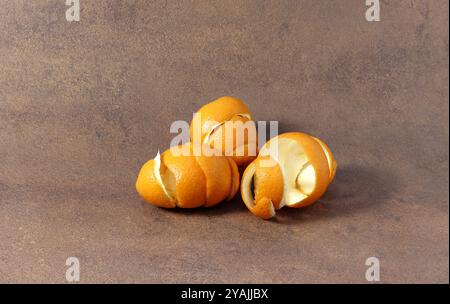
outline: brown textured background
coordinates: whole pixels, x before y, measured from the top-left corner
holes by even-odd
[[[381,0],[381,23],[365,21],[365,1],[295,1],[228,1],[131,1],[81,0],[81,23],[68,23],[65,19],[65,0],[0,0],[0,282],[65,282],[65,258],[76,255],[81,261],[81,282],[237,282],[242,283],[365,282],[365,258],[376,255],[381,261],[381,282],[449,282],[449,180],[448,1]],[[257,120],[280,120],[280,131],[301,130],[323,138],[331,147],[340,165],[336,179],[320,202],[305,210],[283,209],[276,220],[267,222],[250,215],[239,198],[212,209],[165,211],[143,203],[134,192],[134,180],[141,165],[170,143],[169,125],[175,120],[190,120],[192,113],[204,103],[223,95],[232,95],[247,101]]]

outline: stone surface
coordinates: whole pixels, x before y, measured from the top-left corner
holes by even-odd
[[[305,283],[344,282],[365,283],[365,259],[373,255],[381,260],[381,282],[449,282],[449,173],[448,1],[381,0],[381,22],[366,22],[364,1],[282,0],[121,1],[81,0],[81,22],[65,21],[65,0],[0,1],[0,282],[65,282],[66,258],[73,255],[81,260],[81,282]],[[321,201],[306,210],[282,209],[274,221],[263,221],[249,214],[239,197],[210,210],[162,210],[141,202],[133,187],[140,166],[159,150],[167,148],[172,138],[168,128],[174,120],[190,120],[192,113],[204,103],[223,95],[232,95],[247,101],[256,120],[279,120],[281,131],[304,131],[325,139],[334,152],[340,166],[335,181]]]

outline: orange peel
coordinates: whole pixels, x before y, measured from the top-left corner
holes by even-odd
[[[156,157],[144,164],[139,173],[136,183],[136,190],[143,199],[153,205],[164,208],[173,208],[178,207],[185,208],[208,207],[214,206],[222,201],[232,199],[238,191],[239,185],[239,175],[238,168],[232,159],[224,156],[194,156],[192,152],[192,144],[187,144],[182,146],[177,146],[167,150],[161,154],[158,153]],[[187,148],[187,155],[178,153],[177,148]]]
[[[268,141],[261,149],[257,158],[244,171],[241,183],[241,195],[245,204],[252,213],[264,219],[269,219],[275,216],[276,210],[286,206],[294,208],[304,207],[314,203],[323,195],[335,176],[337,164],[330,149],[322,140],[304,133],[292,132],[280,135]]]
[[[231,157],[239,167],[245,166],[255,159],[257,155],[257,133],[255,124],[252,120],[251,114],[247,105],[242,101],[233,97],[225,96],[211,102],[203,106],[195,113],[190,126],[190,134],[192,142],[201,141],[201,144],[206,145],[218,151],[222,155]]]

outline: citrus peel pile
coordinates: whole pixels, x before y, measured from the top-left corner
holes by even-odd
[[[337,164],[329,147],[321,140],[308,134],[295,132],[281,134],[273,138],[263,145],[257,154],[258,145],[256,127],[247,105],[239,99],[232,97],[222,97],[201,107],[194,115],[190,127],[190,135],[191,143],[172,147],[143,165],[136,180],[136,189],[142,198],[153,205],[164,208],[186,208],[211,207],[223,201],[233,199],[241,186],[241,195],[244,203],[253,214],[264,219],[269,219],[275,216],[276,210],[285,206],[295,208],[305,207],[317,201],[324,193],[336,174]],[[213,155],[203,154],[205,146],[215,151]],[[199,145],[202,149],[200,154],[194,152]],[[240,182],[239,170],[244,171]]]
[[[302,133],[285,133],[270,140],[262,147],[256,160],[247,167],[243,175],[241,183],[241,193],[244,203],[252,213],[264,219],[273,218],[276,210],[286,206],[296,208],[305,207],[315,202],[322,196],[333,179],[336,171],[336,163],[330,150],[326,144],[318,138]]]
[[[237,166],[233,160],[224,156],[203,156],[181,155],[174,150],[178,147],[174,147],[157,156],[152,160],[148,161],[142,168],[138,176],[136,184],[136,188],[139,194],[148,202],[159,207],[168,208],[173,208],[177,207],[186,208],[209,207],[213,206],[224,200],[229,200],[234,197],[238,191],[239,185],[239,174]],[[191,144],[189,144],[190,151],[192,149]]]

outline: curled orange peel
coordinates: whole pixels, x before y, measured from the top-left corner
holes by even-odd
[[[269,219],[275,216],[276,210],[286,206],[296,208],[308,206],[318,200],[324,193],[335,176],[337,165],[329,147],[321,140],[307,134],[293,132],[279,135],[269,141],[262,147],[256,160],[249,164],[243,174],[241,185],[241,195],[245,204],[252,213],[264,219]]]
[[[163,153],[158,155],[153,159],[144,164],[138,176],[136,183],[136,190],[143,199],[153,205],[164,208],[173,208],[178,207],[185,208],[208,207],[214,206],[222,201],[232,199],[238,191],[239,185],[239,176],[238,167],[232,159],[224,156],[193,156],[193,154],[187,155],[176,153],[175,149],[182,146],[178,146],[167,150]],[[188,150],[192,151],[192,144],[186,144]]]
[[[230,156],[238,166],[245,166],[257,157],[257,134],[256,127],[252,119],[249,109],[245,103],[234,97],[224,96],[201,107],[194,115],[190,128],[191,141],[196,142],[200,141],[204,145],[208,145],[220,152],[220,155]]]

